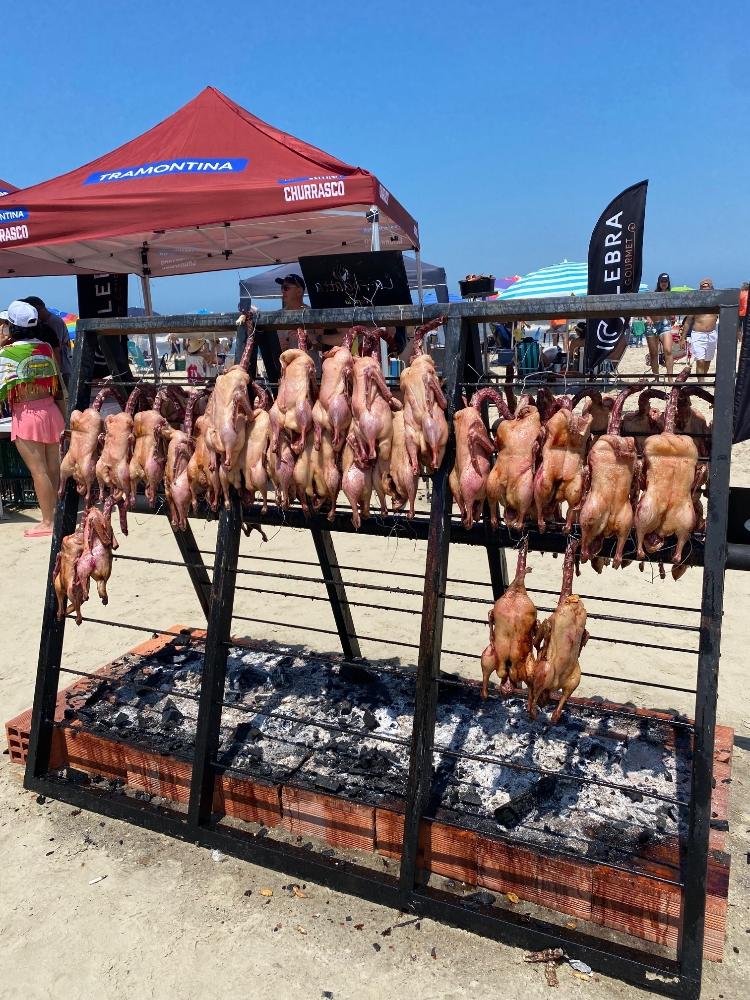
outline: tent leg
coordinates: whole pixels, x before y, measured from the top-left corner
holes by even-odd
[[[145,315],[151,317],[153,313],[150,284],[150,279],[148,275],[141,275],[141,281]],[[160,381],[159,372],[159,361],[157,355],[156,335],[150,332],[148,335],[152,360],[152,367],[155,384]]]
[[[418,304],[423,306],[424,300],[423,296],[424,294],[423,285],[422,268],[421,253],[419,249],[415,250],[416,266],[417,283],[418,299]]]

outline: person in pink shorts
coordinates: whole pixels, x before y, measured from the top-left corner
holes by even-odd
[[[0,346],[0,401],[8,402],[12,414],[11,437],[32,476],[42,515],[40,524],[26,530],[23,535],[30,538],[51,536],[59,479],[59,438],[65,426],[61,411],[55,400],[63,398],[59,372],[52,346],[36,337],[38,322],[37,310],[27,302],[13,301],[7,309],[7,331]]]

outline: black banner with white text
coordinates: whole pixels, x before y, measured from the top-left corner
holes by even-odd
[[[644,180],[621,192],[605,209],[594,228],[589,245],[588,262],[588,295],[607,295],[637,292],[641,284],[643,235],[648,181]],[[585,352],[585,369],[590,371],[607,359],[619,344],[626,325],[624,317],[606,320],[587,320]]]

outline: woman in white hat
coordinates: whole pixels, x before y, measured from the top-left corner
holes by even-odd
[[[18,300],[11,303],[7,312],[7,339],[0,343],[0,402],[8,402],[12,414],[11,437],[32,476],[42,515],[41,523],[24,531],[24,537],[49,537],[53,530],[53,520],[59,482],[59,438],[66,425],[54,398],[63,396],[59,371],[51,345],[37,338],[38,311],[28,303]]]

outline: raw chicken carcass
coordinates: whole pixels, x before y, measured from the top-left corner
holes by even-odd
[[[641,455],[643,451],[643,444],[646,437],[659,432],[659,421],[661,416],[659,412],[648,405],[651,398],[667,399],[666,393],[658,389],[648,388],[639,395],[637,411],[624,413],[621,426],[621,431],[623,435],[634,437],[638,454]]]
[[[408,502],[409,508],[408,519],[413,519],[415,512],[415,504],[418,482],[418,474],[414,471],[411,460],[408,438],[413,432],[405,425],[405,411],[399,411],[392,415],[392,443],[389,475],[386,482],[386,492],[392,499],[392,510],[401,511]]]
[[[76,621],[79,626],[82,622],[81,611],[81,606],[86,599],[82,586],[76,575],[76,565],[84,549],[83,524],[82,522],[73,533],[65,536],[62,540],[53,571],[53,584],[57,600],[57,619],[62,620],[71,609],[76,615]]]
[[[676,536],[676,546],[672,561],[675,565],[682,561],[684,547],[698,523],[697,495],[705,477],[705,466],[698,464],[698,448],[690,435],[674,433],[677,405],[681,389],[690,372],[689,365],[680,375],[670,393],[665,413],[663,431],[648,438],[644,442],[641,484],[643,492],[635,510],[635,524],[639,559],[644,560],[647,554],[660,550],[669,536]]]
[[[314,362],[307,352],[307,338],[304,330],[298,329],[298,348],[285,350],[280,356],[281,374],[277,397],[269,411],[273,448],[279,460],[281,456],[281,436],[285,431],[294,456],[300,455],[304,448],[308,433],[313,427],[312,409],[317,393],[317,382]]]
[[[309,516],[311,509],[316,512],[327,503],[331,504],[328,519],[331,523],[335,517],[336,503],[341,486],[342,474],[338,466],[337,457],[328,430],[322,430],[320,447],[316,448],[313,440],[308,436],[304,449],[295,462],[293,476],[296,497],[300,502],[305,516]]]
[[[584,392],[588,397],[583,408],[583,413],[592,416],[591,431],[592,439],[608,432],[609,421],[616,397],[609,395],[603,396],[598,389],[591,389]],[[576,402],[584,393],[580,393],[578,397],[574,397],[573,408],[575,408]]]
[[[589,637],[586,627],[587,610],[578,596],[572,593],[572,586],[577,542],[571,539],[566,550],[561,591],[556,610],[538,626],[534,641],[538,654],[536,659],[530,662],[527,670],[529,689],[528,709],[532,719],[536,718],[538,705],[552,692],[561,690],[561,695],[551,718],[552,725],[559,721],[564,705],[580,683],[581,675],[579,660],[580,652]]]
[[[350,431],[342,456],[342,488],[352,508],[352,522],[357,530],[361,525],[361,517],[370,517],[370,507],[373,483],[372,463],[369,459],[360,440],[356,434]]]
[[[444,412],[447,407],[447,401],[442,391],[432,358],[422,350],[425,335],[434,330],[445,321],[445,317],[440,317],[417,328],[414,337],[414,350],[409,366],[402,371],[400,377],[400,387],[403,395],[404,421],[411,433],[405,437],[413,472],[418,475],[420,462],[428,473],[433,473],[442,463],[449,432]]]
[[[714,395],[701,386],[691,386],[682,389],[678,399],[675,420],[675,432],[692,436],[701,458],[709,458],[711,449],[710,428],[708,421],[704,415],[692,407],[689,396],[696,396],[709,403],[712,408],[714,404]],[[664,415],[658,421],[660,431],[664,426]]]
[[[83,520],[83,551],[76,564],[75,573],[84,595],[84,601],[88,599],[91,578],[96,582],[98,595],[105,606],[109,602],[106,586],[111,574],[112,564],[112,552],[119,547],[111,525],[111,515],[116,502],[111,496],[105,500],[102,511],[95,507],[89,508]],[[124,506],[126,501],[123,499],[119,502]]]
[[[372,484],[380,500],[382,513],[386,513],[385,499],[389,473],[392,441],[392,413],[402,409],[402,403],[392,395],[384,379],[377,356],[377,349],[383,330],[375,329],[369,334],[365,333],[360,339],[361,356],[354,359],[354,383],[352,399],[353,418],[350,431],[359,441],[360,449],[359,454],[373,465]]]
[[[163,432],[169,425],[162,413],[162,406],[168,391],[165,387],[157,392],[152,409],[138,411],[134,418],[133,427],[135,440],[129,468],[130,484],[130,495],[129,504],[132,510],[135,504],[137,486],[140,481],[145,484],[145,494],[150,506],[155,507],[157,488],[164,476],[166,457]]]
[[[312,419],[315,437],[315,448],[320,449],[323,431],[328,431],[334,451],[338,454],[342,451],[352,418],[351,401],[353,386],[354,359],[351,352],[353,337],[364,330],[360,326],[346,330],[343,343],[334,347],[323,355],[321,380],[319,393],[312,409]]]
[[[108,415],[105,420],[105,430],[102,451],[96,466],[96,476],[100,489],[100,495],[103,500],[109,493],[117,502],[124,497],[127,501],[131,501],[130,464],[135,437],[133,432],[134,424],[134,413],[141,396],[141,389],[137,387],[130,394],[124,411]],[[133,494],[131,504],[134,500]]]
[[[275,501],[278,508],[285,511],[296,498],[296,492],[294,479],[295,457],[287,433],[280,432],[277,448],[271,439],[267,453],[267,469],[275,490]]]
[[[542,439],[542,423],[538,407],[531,403],[523,396],[511,419],[500,420],[495,433],[495,444],[498,454],[494,465],[488,476],[486,491],[493,528],[497,525],[498,504],[503,508],[505,521],[508,527],[521,530],[534,501],[534,475],[537,456]]]
[[[456,443],[456,460],[449,477],[451,491],[461,513],[463,525],[469,530],[481,516],[482,506],[485,500],[490,463],[490,457],[494,452],[494,445],[487,434],[481,411],[482,404],[486,401],[492,401],[506,420],[512,419],[505,402],[494,388],[486,387],[476,391],[468,405],[455,413],[453,418]]]
[[[116,395],[111,387],[104,387],[97,394],[90,407],[82,411],[75,409],[70,416],[70,431],[63,431],[60,440],[61,453],[59,497],[63,496],[68,478],[72,476],[76,483],[77,492],[85,498],[84,503],[89,504],[92,486],[96,477],[96,466],[104,420],[100,411],[105,398]],[[63,443],[69,434],[70,441],[67,450],[63,455]]]
[[[620,427],[625,400],[632,394],[641,390],[642,385],[634,385],[621,392],[612,407],[607,434],[601,435],[590,449],[584,477],[584,498],[579,517],[581,529],[581,559],[585,561],[599,554],[604,540],[614,536],[618,538],[613,562],[614,569],[622,565],[624,547],[631,531],[634,517],[633,506],[637,497],[637,472],[638,458],[635,440],[631,437],[620,436]]]
[[[546,531],[546,520],[559,520],[560,505],[565,501],[568,505],[564,532],[569,533],[572,528],[582,500],[584,459],[593,418],[590,413],[579,415],[573,412],[570,397],[562,396],[555,405],[559,405],[545,421],[540,464],[534,476],[534,496],[539,532]]]
[[[164,476],[165,494],[170,514],[171,525],[176,530],[187,530],[187,517],[191,501],[190,482],[188,473],[189,463],[194,450],[192,431],[194,411],[199,398],[204,394],[205,390],[190,390],[186,408],[183,429],[179,430],[168,425],[162,429],[162,434],[167,442],[167,451]]]
[[[269,393],[254,381],[252,385],[256,393],[256,397],[249,425],[246,431],[245,446],[242,459],[242,472],[244,483],[243,503],[252,505],[255,501],[255,493],[259,493],[262,500],[262,513],[267,511],[268,471],[266,465],[266,458],[271,435],[269,411],[270,402]]]
[[[488,616],[490,631],[490,642],[482,654],[481,663],[483,676],[482,697],[487,698],[489,679],[494,671],[501,680],[501,692],[507,696],[520,682],[527,682],[529,666],[533,667],[533,640],[537,625],[537,609],[527,593],[525,585],[526,573],[532,571],[526,567],[528,543],[525,539],[519,552],[515,578],[503,595],[498,598]]]
[[[254,344],[254,327],[249,332],[246,345],[239,363],[234,365],[226,372],[218,376],[206,412],[202,433],[205,437],[205,447],[209,454],[209,464],[218,466],[219,478],[226,508],[230,506],[230,486],[239,490],[241,485],[241,458],[245,445],[247,422],[254,416],[248,393],[250,379],[248,368]]]
[[[209,400],[206,412],[194,421],[195,432],[193,452],[189,460],[187,472],[193,512],[197,513],[199,501],[204,495],[210,508],[214,513],[218,509],[220,486],[216,455],[208,445],[206,436],[211,423],[212,396]]]

